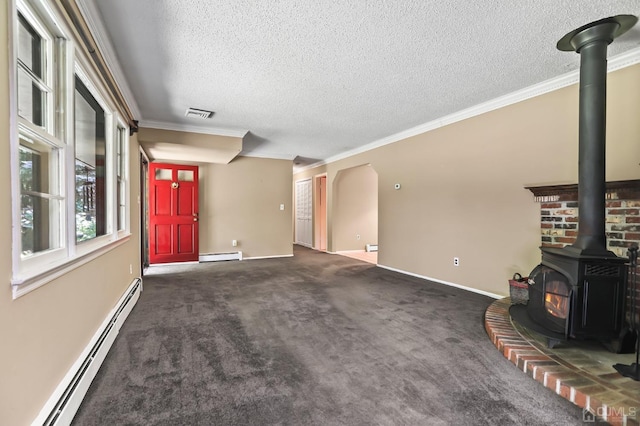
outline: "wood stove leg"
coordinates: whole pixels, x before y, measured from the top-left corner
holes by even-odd
[[[563,341],[560,340],[551,338],[547,338],[547,345],[549,349],[552,349]]]

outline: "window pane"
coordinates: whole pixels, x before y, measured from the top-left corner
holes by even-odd
[[[75,110],[75,183],[76,241],[81,242],[107,233],[106,166],[105,115],[103,110],[79,78],[76,77]]]
[[[30,143],[31,147],[21,145],[19,148],[20,156],[20,174],[21,188],[22,192],[32,192],[49,193],[49,176],[48,172],[49,164],[49,154],[48,150],[42,148],[38,151],[38,145]]]
[[[117,230],[124,230],[126,226],[125,218],[126,212],[125,208],[126,204],[125,200],[126,190],[125,176],[124,172],[126,167],[125,160],[126,159],[125,150],[126,131],[124,128],[118,127],[116,136],[117,138],[116,142],[117,180],[117,201],[118,205],[117,212]]]
[[[75,149],[76,155],[76,159],[84,163],[91,168],[95,169],[97,165],[97,151],[98,146],[96,133],[97,121],[98,120],[97,113],[89,103],[81,96],[76,93],[75,102],[75,134],[76,144]]]
[[[155,170],[155,179],[158,180],[165,180],[171,181],[172,179],[172,170],[170,169],[161,169],[159,168]]]
[[[44,143],[31,141],[21,136],[21,144],[19,148],[19,169],[21,192],[21,251],[23,255],[27,255],[50,249],[59,247],[60,216],[61,198],[56,196],[57,188],[57,166],[59,159],[58,151],[52,149]]]
[[[51,230],[49,216],[50,207],[48,199],[32,195],[22,195],[21,200],[21,225],[22,247],[22,255],[28,255],[53,248],[49,236]]]
[[[118,177],[121,177],[124,169],[123,164],[123,149],[124,137],[122,133],[122,129],[118,128],[116,136],[116,167],[117,169],[116,173]]]
[[[36,125],[42,127],[44,126],[44,104],[46,97],[46,92],[42,91],[27,73],[21,68],[18,69],[18,114]]]
[[[180,181],[184,181],[193,182],[194,178],[194,172],[191,170],[179,170],[178,173],[178,180]]]
[[[117,198],[118,202],[117,217],[117,230],[121,230],[125,228],[124,217],[125,212],[124,208],[124,182],[120,179],[118,179],[117,186]]]
[[[46,94],[37,83],[44,83],[43,62],[43,40],[22,15],[19,15],[18,46],[18,56],[20,61],[18,69],[18,111],[19,115],[37,125],[43,127],[44,123]]]
[[[28,69],[41,79],[43,78],[42,56],[43,50],[42,46],[43,40],[33,28],[21,14],[19,14],[19,24],[18,47],[18,57]]]

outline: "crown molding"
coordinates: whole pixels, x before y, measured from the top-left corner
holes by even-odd
[[[76,3],[100,51],[105,59],[106,65],[111,73],[117,84],[134,117],[139,119],[142,118],[142,113],[131,90],[129,85],[107,33],[95,3],[96,0],[76,0]]]
[[[238,130],[208,127],[189,125],[185,125],[152,120],[141,120],[138,127],[144,127],[165,130],[188,132],[220,136],[224,136],[242,138],[248,133],[248,130]]]
[[[336,155],[299,169],[296,173],[302,172],[319,166],[334,162],[424,133],[470,118],[495,110],[566,87],[579,82],[579,69],[511,93],[417,126],[375,141],[357,148]],[[608,72],[610,72],[640,63],[640,48],[636,48],[608,59]]]

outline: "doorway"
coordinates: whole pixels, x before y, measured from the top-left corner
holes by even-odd
[[[144,151],[140,150],[139,154],[140,168],[140,172],[139,176],[140,182],[140,193],[139,197],[140,207],[140,222],[141,236],[140,240],[141,258],[141,267],[140,276],[144,276],[144,272],[149,266],[149,239],[148,192],[149,168],[149,161]]]
[[[301,245],[308,247],[312,247],[312,183],[310,178],[298,181],[297,180],[295,187],[295,243]]]
[[[327,174],[317,176],[314,178],[315,182],[316,201],[315,208],[315,249],[322,251],[327,251]]]
[[[199,253],[198,241],[199,229],[198,204],[198,166],[193,166],[158,163],[150,163],[149,168],[149,259],[150,264],[164,263],[198,261]]]

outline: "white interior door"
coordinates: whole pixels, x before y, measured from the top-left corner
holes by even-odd
[[[312,248],[312,183],[310,178],[296,182],[296,212],[295,243]]]

